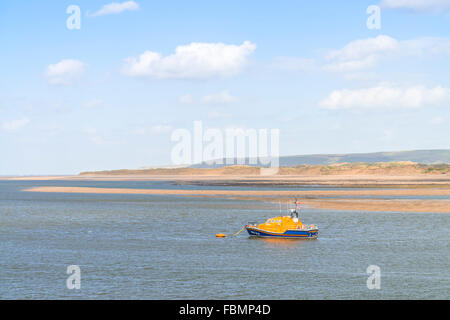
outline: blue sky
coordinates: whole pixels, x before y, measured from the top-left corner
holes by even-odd
[[[170,164],[171,132],[178,128],[192,129],[193,121],[200,119],[205,127],[223,128],[230,127],[280,129],[280,155],[323,153],[340,153],[449,148],[450,94],[450,0],[407,1],[396,0],[344,1],[119,1],[113,6],[110,1],[8,1],[0,2],[0,39],[1,43],[0,76],[0,175],[53,174],[69,174],[87,170],[130,168]],[[81,11],[81,29],[69,30],[66,25],[68,5],[78,5]],[[381,9],[381,29],[367,29],[368,5],[378,5]]]

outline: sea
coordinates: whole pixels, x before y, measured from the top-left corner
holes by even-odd
[[[269,239],[251,238],[245,231],[234,237],[216,238],[217,233],[233,234],[249,222],[262,222],[272,217],[286,214],[286,206],[273,203],[229,199],[217,197],[209,198],[161,195],[36,193],[23,191],[28,188],[43,186],[61,186],[158,189],[205,188],[232,190],[259,190],[261,187],[207,186],[178,185],[170,181],[0,181],[0,299],[303,299],[450,299],[450,215],[443,213],[405,213],[320,210],[306,207],[301,210],[300,218],[304,223],[319,225],[319,237],[313,240]],[[291,186],[297,190],[318,190],[321,186]]]

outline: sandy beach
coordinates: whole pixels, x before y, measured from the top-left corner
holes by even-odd
[[[19,181],[42,181],[59,180],[82,181],[171,181],[184,182],[198,184],[204,182],[209,184],[213,181],[246,184],[256,183],[260,185],[283,184],[322,185],[335,185],[339,186],[358,185],[362,186],[375,185],[441,185],[450,187],[450,174],[441,174],[437,175],[427,174],[419,175],[317,175],[287,175],[283,176],[277,175],[270,176],[252,175],[148,175],[89,175],[55,176],[32,176],[10,177],[0,177],[0,180]]]
[[[312,196],[389,196],[391,195],[396,196],[450,196],[450,189],[402,189],[382,190],[378,189],[372,190],[310,190],[306,191],[284,190],[194,190],[166,189],[136,189],[114,188],[69,187],[46,187],[27,188],[23,191],[39,192],[66,193],[84,193],[107,194],[137,194],[160,195],[208,195],[231,196],[268,196],[291,197],[295,196],[299,197]]]
[[[377,196],[390,196],[394,197],[403,196],[450,196],[450,188],[424,188],[380,189],[342,190],[310,190],[306,191],[286,190],[192,190],[170,189],[135,189],[113,188],[69,187],[65,187],[46,186],[25,189],[26,192],[69,193],[102,194],[124,194],[169,195],[191,196],[198,197],[218,197],[245,200],[272,202],[291,202],[294,197],[302,201],[305,205],[313,208],[337,210],[351,210],[381,212],[431,212],[450,213],[450,200],[444,199],[440,200],[418,199],[376,199]],[[355,199],[350,197],[361,196],[367,197],[367,199]]]

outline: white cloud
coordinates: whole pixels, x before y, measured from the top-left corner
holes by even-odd
[[[342,48],[338,50],[332,50],[325,58],[329,63],[325,65],[324,69],[328,71],[353,71],[367,68],[373,66],[379,58],[379,55],[387,52],[391,52],[397,49],[399,45],[397,40],[391,37],[385,35],[381,35],[374,38],[365,39],[352,41]]]
[[[396,9],[403,9],[412,10],[418,12],[442,12],[450,9],[450,0],[383,0],[380,5],[385,8]]]
[[[154,133],[166,133],[171,131],[172,129],[173,128],[169,125],[156,125],[151,128]]]
[[[242,45],[228,45],[221,43],[192,43],[188,45],[178,46],[173,54],[164,57],[159,53],[150,51],[146,51],[137,58],[133,57],[125,59],[124,74],[131,76],[143,76],[161,78],[194,79],[202,79],[217,76],[230,76],[235,75],[241,71],[245,65],[248,56],[255,50],[256,46],[249,41],[245,41]]]
[[[55,64],[51,64],[47,66],[46,75],[47,78],[50,84],[62,84],[67,85],[72,83],[83,74],[85,68],[85,64],[81,61],[73,59],[65,59]]]
[[[418,108],[424,106],[436,106],[441,105],[446,102],[450,102],[450,89],[439,86],[429,89],[423,86],[418,86],[403,88],[385,85],[381,85],[376,87],[354,90],[345,89],[343,90],[336,90],[330,93],[328,97],[318,103],[320,107],[328,109],[369,109],[392,108]]]
[[[178,102],[182,104],[192,104],[194,101],[194,99],[192,95],[190,94],[185,94],[187,95],[182,95],[184,96],[179,97]]]
[[[207,95],[202,98],[202,102],[204,103],[211,104],[226,104],[233,103],[237,101],[237,99],[231,95],[230,95],[228,91],[225,90],[218,93]]]
[[[422,56],[429,55],[450,55],[450,39],[446,38],[428,37],[416,38],[418,39],[405,40],[400,42],[399,53],[402,53],[404,55]]]
[[[14,120],[2,123],[2,129],[5,131],[10,132],[14,132],[18,131],[26,126],[30,123],[30,120],[27,118],[21,118],[23,119]]]
[[[333,62],[335,63],[325,65],[324,68],[326,71],[339,72],[355,71],[369,68],[374,66],[376,63],[378,59],[375,55],[370,55],[372,56],[365,57],[359,60],[341,61]]]
[[[327,71],[342,72],[352,72],[369,68],[375,66],[380,59],[388,56],[390,57],[399,58],[407,56],[416,56],[437,55],[441,54],[446,55],[450,55],[450,39],[446,38],[420,38],[400,41],[386,35],[381,35],[374,38],[356,40],[349,43],[340,49],[330,51],[325,58],[326,63],[323,68]]]
[[[128,1],[120,3],[115,2],[108,4],[105,5],[99,10],[90,15],[90,16],[94,17],[97,16],[101,16],[114,14],[118,14],[125,11],[134,11],[139,10],[139,4],[133,1]]]

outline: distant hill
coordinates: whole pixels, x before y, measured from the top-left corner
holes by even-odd
[[[342,154],[319,154],[307,155],[285,156],[280,157],[280,167],[293,167],[301,165],[328,165],[342,163],[369,163],[392,162],[400,162],[407,161],[424,164],[450,164],[450,150],[444,150],[419,150],[409,151],[387,152],[362,153]],[[191,168],[218,168],[224,166],[215,164],[211,165],[204,163],[191,165]],[[248,163],[248,159],[245,159],[244,165],[255,166],[260,166],[260,164],[253,165]],[[226,163],[224,158],[222,163]]]
[[[450,150],[416,150],[414,151],[384,152],[344,154],[326,154],[287,156],[280,157],[280,167],[279,175],[303,175],[307,174],[318,175],[353,174],[374,174],[397,175],[420,174],[450,174]],[[244,165],[209,165],[205,163],[184,167],[149,168],[112,170],[80,173],[80,175],[100,175],[115,176],[138,175],[232,175],[259,175],[260,164],[250,165],[247,158]]]

